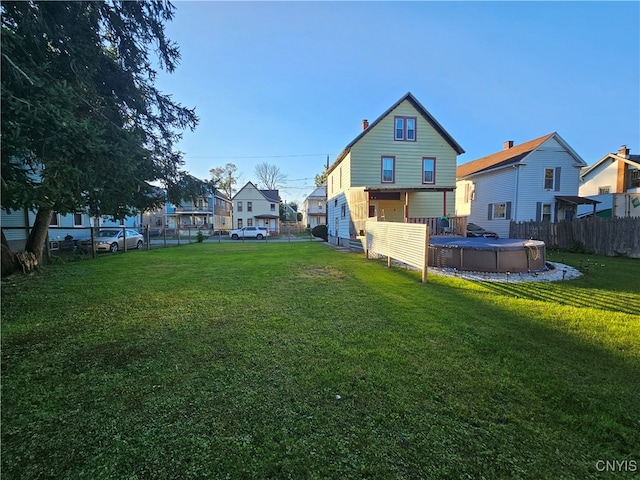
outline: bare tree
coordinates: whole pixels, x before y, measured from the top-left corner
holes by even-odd
[[[287,176],[280,171],[280,168],[275,165],[264,162],[256,166],[254,171],[264,189],[269,190],[275,190],[282,186],[282,185],[286,180]]]
[[[237,170],[237,166],[232,163],[228,163],[223,167],[215,167],[209,171],[213,180],[214,180],[221,191],[229,198],[231,198],[235,192],[235,186],[238,180],[238,177],[234,175]]]

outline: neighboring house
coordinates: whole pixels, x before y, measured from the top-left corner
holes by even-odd
[[[513,141],[504,142],[504,150],[458,166],[457,171],[456,215],[468,215],[468,222],[477,224],[508,238],[510,222],[571,220],[576,216],[578,204],[589,204],[593,206],[596,202],[578,196],[580,169],[587,163],[555,132],[515,146]]]
[[[582,169],[580,176],[580,183],[579,194],[601,202],[597,207],[597,215],[605,217],[640,217],[640,155],[631,155],[629,149],[624,144],[617,153],[609,153],[592,165]],[[581,207],[578,215],[587,215],[593,213],[589,210]]]
[[[312,193],[305,198],[301,209],[303,225],[313,228],[318,225],[325,225],[327,222],[327,211],[326,213],[327,194],[326,183],[321,184],[323,185],[317,187]]]
[[[122,226],[130,228],[136,228],[141,226],[140,216],[131,216],[122,220],[114,221],[107,216],[91,217],[86,213],[78,213],[62,215],[54,212],[51,219],[48,235],[49,235],[49,249],[56,250],[66,241],[67,243],[90,236],[90,226],[103,227]],[[33,225],[36,214],[30,211],[18,210],[9,212],[0,208],[0,224],[10,247],[14,251],[20,251],[24,249],[30,230]]]
[[[247,226],[263,226],[267,228],[272,236],[279,233],[279,225],[280,199],[278,190],[260,190],[251,182],[247,182],[234,196],[232,200],[233,204],[233,216],[234,228],[241,228]]]
[[[294,223],[298,223],[298,214],[297,205],[293,204],[287,204],[286,199],[283,205],[282,204],[282,209],[281,220],[285,222]]]
[[[214,193],[207,196],[198,198],[194,201],[184,201],[177,205],[169,203],[165,205],[166,224],[168,228],[173,229],[177,228],[186,229],[190,228],[207,229],[211,229],[215,231],[228,231],[232,229],[232,201],[217,189]],[[159,220],[156,213],[156,224]],[[152,227],[154,222],[150,222]]]
[[[454,201],[456,158],[465,151],[417,100],[411,93],[407,93],[371,124],[363,120],[361,133],[346,146],[327,171],[327,221],[330,242],[341,245],[348,244],[349,239],[363,235],[367,218],[374,218],[380,221],[409,222],[421,222],[454,212]]]

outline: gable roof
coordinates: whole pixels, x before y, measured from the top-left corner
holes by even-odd
[[[263,195],[265,198],[271,202],[279,203],[280,199],[279,194],[279,190],[259,190]]]
[[[574,158],[579,164],[586,165],[584,161],[555,131],[551,133],[543,136],[481,158],[468,162],[457,167],[456,177],[460,178],[497,168],[518,163],[548,140],[553,138],[565,148]]]
[[[250,185],[262,195],[267,201],[276,203],[280,203],[279,190],[261,190],[256,187],[250,180],[233,196],[232,200],[236,198],[239,193]]]
[[[465,151],[442,126],[410,92],[408,92],[396,102],[373,122],[347,145],[326,172],[329,173],[334,170],[337,166],[351,150],[351,148],[367,134],[379,123],[385,118],[403,102],[408,101],[418,112],[442,137],[456,152],[459,155],[465,153]]]
[[[618,160],[626,163],[630,165],[635,167],[640,168],[640,155],[629,155],[627,158],[616,153],[609,153],[596,162],[592,165],[585,168],[581,171],[580,178],[583,178],[596,169],[606,161],[609,159]]]
[[[315,188],[314,191],[307,196],[307,199],[314,198],[326,198],[326,182]]]

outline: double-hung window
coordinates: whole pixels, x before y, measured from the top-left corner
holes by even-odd
[[[495,203],[493,207],[493,219],[505,219],[506,217],[506,203]]]
[[[544,190],[551,190],[560,191],[560,181],[561,167],[557,167],[553,168],[544,168]]]
[[[503,203],[492,203],[488,204],[488,220],[495,220],[502,219],[511,220],[511,202],[505,202]]]
[[[435,184],[435,171],[436,159],[429,157],[423,157],[422,162],[423,163],[422,170],[422,184]]]
[[[82,226],[84,225],[83,218],[83,214],[79,213],[75,213],[74,216],[74,226],[77,227]]]
[[[395,157],[391,156],[383,156],[381,160],[381,183],[395,183]]]
[[[417,118],[415,117],[396,116],[394,119],[394,140],[399,141],[416,141],[416,132]]]
[[[252,203],[253,202],[249,201],[247,203],[247,210],[248,212],[252,212]]]
[[[554,183],[554,169],[552,168],[545,168],[544,173],[544,188],[545,190],[549,190],[553,189]]]
[[[243,210],[243,203],[242,201],[238,201],[237,204],[237,210],[238,212],[242,212]]]

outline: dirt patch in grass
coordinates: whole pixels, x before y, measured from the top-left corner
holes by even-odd
[[[146,360],[151,354],[149,346],[137,344],[124,345],[119,342],[113,341],[97,345],[89,346],[85,348],[77,350],[74,354],[73,363],[76,368],[83,368],[88,364],[97,364],[106,369],[118,369],[126,367],[135,362]]]
[[[311,267],[306,267],[299,272],[297,276],[304,278],[331,278],[342,279],[346,278],[345,273],[340,270],[330,266],[319,266],[313,267],[309,266]]]

